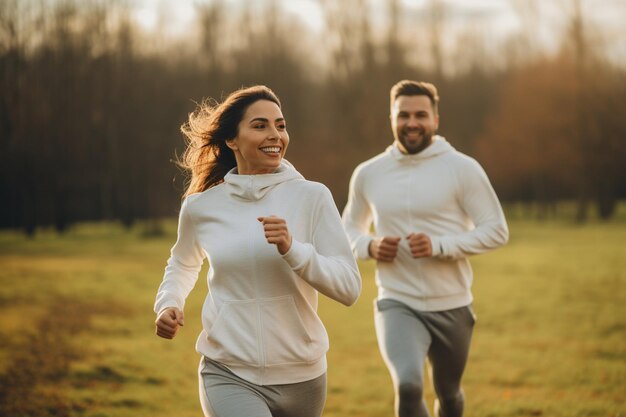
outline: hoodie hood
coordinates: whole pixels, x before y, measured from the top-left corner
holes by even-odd
[[[237,168],[231,169],[224,178],[224,182],[228,188],[229,195],[247,201],[256,201],[261,199],[276,186],[283,183],[294,180],[305,179],[295,168],[291,163],[283,159],[278,169],[273,173],[269,174],[247,175],[241,175],[237,173]]]
[[[407,162],[423,160],[443,153],[453,151],[455,150],[453,146],[449,144],[445,138],[439,135],[435,135],[431,144],[427,148],[416,154],[405,154],[400,150],[395,142],[386,149],[386,152],[390,154],[394,159],[400,162]]]

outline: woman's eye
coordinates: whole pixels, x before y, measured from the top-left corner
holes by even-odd
[[[286,125],[278,125],[277,128],[281,130],[285,130],[286,129]]]
[[[263,129],[265,126],[262,124],[257,124],[259,125],[254,125],[253,128],[256,129]]]

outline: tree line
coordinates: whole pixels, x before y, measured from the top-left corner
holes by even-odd
[[[186,38],[173,40],[140,30],[127,3],[116,0],[78,0],[34,1],[0,0],[0,228],[20,229],[31,235],[41,226],[64,231],[74,223],[89,220],[117,220],[130,227],[138,219],[158,219],[176,215],[185,181],[173,160],[185,147],[179,128],[199,101],[208,96],[218,100],[235,88],[257,84],[268,84],[281,98],[292,141],[287,156],[306,177],[329,185],[340,208],[345,204],[349,177],[356,164],[382,151],[392,140],[389,124],[389,87],[402,78],[433,81],[440,89],[441,132],[458,149],[477,158],[486,169],[503,201],[537,203],[548,211],[558,199],[576,199],[579,220],[584,221],[593,205],[605,219],[613,214],[618,199],[626,196],[626,125],[620,117],[626,113],[626,71],[602,54],[581,9],[581,0],[571,0],[569,20],[558,51],[547,55],[529,33],[519,33],[497,51],[487,51],[484,38],[470,30],[459,34],[454,51],[446,50],[443,33],[450,24],[444,2],[431,0],[419,15],[411,15],[400,0],[383,1],[386,16],[375,18],[366,0],[319,1],[326,27],[319,37],[281,9],[279,1],[251,2],[235,10],[224,0],[196,4],[196,25]],[[515,2],[521,16],[531,14],[533,1]]]

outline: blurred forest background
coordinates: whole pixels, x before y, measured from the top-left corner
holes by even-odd
[[[441,132],[458,149],[478,159],[486,169],[502,201],[530,208],[533,216],[554,216],[558,200],[576,201],[575,219],[583,223],[593,210],[606,220],[614,214],[617,201],[626,195],[626,59],[611,55],[609,45],[626,41],[626,27],[608,29],[586,12],[613,2],[574,0],[553,0],[561,15],[556,48],[546,48],[536,25],[545,17],[540,0],[509,0],[521,23],[520,28],[496,43],[489,25],[469,24],[449,35],[455,10],[443,0],[426,0],[417,11],[399,0],[379,1],[375,11],[368,0],[318,1],[323,14],[323,30],[317,34],[285,10],[277,0],[239,2],[237,7],[227,0],[196,1],[194,22],[186,36],[173,39],[156,29],[150,31],[141,26],[133,13],[133,2],[118,0],[0,0],[0,229],[19,229],[32,236],[39,227],[53,227],[60,232],[80,221],[116,220],[129,227],[139,220],[153,220],[157,228],[161,218],[176,216],[185,178],[172,161],[185,147],[179,128],[196,104],[206,97],[221,98],[234,89],[255,84],[268,84],[281,98],[292,141],[287,157],[307,178],[328,184],[340,209],[345,205],[349,177],[358,163],[382,151],[392,140],[388,116],[388,89],[401,78],[433,81],[440,89]]]

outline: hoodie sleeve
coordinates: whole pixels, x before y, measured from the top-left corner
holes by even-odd
[[[483,253],[501,246],[507,243],[509,235],[508,227],[502,209],[495,192],[483,168],[474,159],[468,158],[463,162],[461,170],[457,171],[457,178],[459,182],[459,201],[463,209],[471,219],[475,227],[471,230],[463,233],[432,238],[433,251],[434,255],[446,259],[457,259],[472,255]]]
[[[363,193],[363,172],[361,168],[357,167],[352,176],[350,181],[348,201],[342,216],[343,225],[348,236],[352,251],[355,257],[363,260],[370,259],[369,249],[369,245],[373,238],[369,233],[372,221],[372,215],[370,207]]]
[[[355,303],[361,292],[361,279],[356,262],[351,252],[349,243],[343,229],[340,217],[329,190],[323,186],[323,191],[318,198],[317,206],[313,213],[312,221],[315,226],[312,243],[304,243],[294,240],[290,249],[283,257],[293,270],[303,279],[321,293],[348,306]]]
[[[178,237],[169,257],[162,282],[158,290],[153,310],[158,314],[164,309],[170,307],[176,307],[183,311],[185,301],[195,284],[205,256],[196,238],[195,227],[189,213],[188,200],[186,198],[181,207],[178,225]]]

